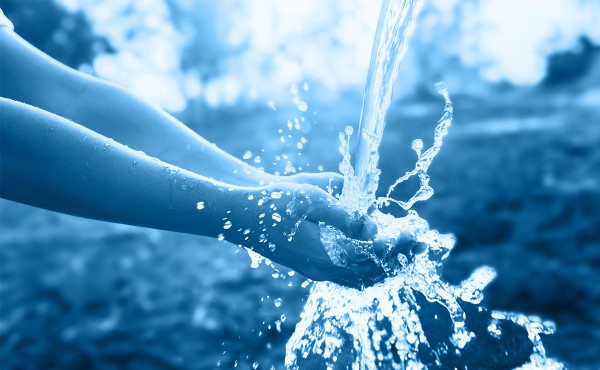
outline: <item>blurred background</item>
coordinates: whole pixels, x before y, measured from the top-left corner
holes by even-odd
[[[482,264],[493,266],[499,275],[487,290],[484,303],[488,308],[538,314],[557,323],[557,334],[544,339],[549,354],[576,369],[600,369],[600,25],[600,2],[593,0],[426,0],[399,76],[381,148],[382,191],[416,162],[409,143],[419,137],[429,144],[444,104],[432,84],[445,80],[455,104],[455,122],[430,170],[435,196],[414,208],[438,230],[457,235],[457,245],[445,266],[445,278],[456,283]],[[214,143],[250,163],[271,172],[336,171],[340,160],[338,134],[347,125],[358,125],[368,63],[379,10],[378,0],[285,0],[0,0],[0,6],[21,37],[68,66],[115,82],[170,113]],[[231,245],[210,239],[80,219],[1,200],[0,211],[0,369],[146,369],[283,368],[285,344],[297,322],[308,291],[303,278],[284,269],[251,268],[248,254]],[[408,184],[394,194],[407,200],[418,184]],[[401,210],[391,207],[383,210],[402,216]]]

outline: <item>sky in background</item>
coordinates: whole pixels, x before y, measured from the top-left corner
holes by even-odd
[[[228,0],[217,2],[206,0],[53,0],[70,12],[83,12],[97,35],[106,38],[113,50],[96,55],[93,65],[81,68],[120,84],[142,97],[170,111],[176,112],[185,109],[187,100],[200,99],[213,108],[241,103],[290,101],[290,85],[306,82],[318,89],[321,99],[334,99],[346,90],[363,90],[380,2],[371,0],[328,1],[318,0],[293,1],[287,0]],[[581,50],[583,37],[593,45],[600,45],[600,2],[592,0],[427,0],[396,87],[397,96],[412,94],[419,85],[447,78],[451,89],[468,92],[473,84],[452,83],[452,74],[458,71],[467,71],[483,84],[507,83],[516,86],[537,85],[545,78],[549,56],[560,52]]]

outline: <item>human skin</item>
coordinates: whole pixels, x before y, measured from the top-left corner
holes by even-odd
[[[216,180],[239,186],[257,186],[280,182],[306,183],[316,185],[324,189],[331,184],[334,191],[340,191],[343,180],[339,174],[330,173],[310,174],[298,174],[290,176],[275,176],[255,168],[223,151],[165,112],[154,107],[114,84],[74,70],[51,58],[8,29],[0,28],[0,96],[34,106],[76,122],[106,137],[174,165]]]
[[[249,247],[274,261],[282,263],[315,280],[330,280],[353,286],[368,284],[382,273],[369,258],[348,252],[353,268],[334,266],[321,244],[319,222],[324,222],[339,229],[352,238],[373,239],[376,228],[366,217],[359,219],[340,208],[332,196],[308,184],[335,192],[341,191],[343,178],[338,174],[328,173],[275,176],[259,170],[226,153],[166,113],[144,102],[116,85],[84,74],[67,67],[46,55],[9,30],[0,28],[0,96],[8,98],[2,101],[3,158],[1,195],[6,198],[57,211],[102,220],[215,237],[221,234],[232,243]],[[248,200],[248,195],[254,194],[256,200],[264,192],[279,192],[283,198],[267,200],[269,204],[277,202],[281,221],[262,232],[265,221],[258,216],[273,211]],[[311,206],[303,214],[291,215],[286,212],[287,204],[299,196],[307,199]],[[186,195],[189,199],[174,211],[173,194]],[[199,200],[206,203],[204,216],[199,222],[196,205]],[[411,248],[413,240],[396,240],[406,250]],[[226,220],[236,220],[232,229],[222,229]],[[137,202],[150,194],[153,199],[145,205]],[[113,153],[118,153],[119,162],[110,163]],[[288,241],[290,230],[298,228],[297,234]],[[144,211],[149,204],[155,204],[151,212]],[[100,147],[110,154],[98,155]],[[374,241],[374,247],[382,249],[381,243]],[[98,161],[99,165],[90,166],[90,160]],[[98,171],[104,171],[105,176],[100,179]],[[161,174],[157,173],[157,162],[161,167]],[[90,147],[92,136],[97,143]],[[49,140],[61,136],[60,142]],[[169,194],[169,207],[164,202]],[[21,122],[18,130],[14,122]]]
[[[357,218],[336,204],[336,199],[315,186],[282,183],[261,187],[242,187],[215,181],[136,151],[73,122],[40,109],[0,97],[0,197],[68,214],[100,220],[218,238],[220,234],[231,243],[253,249],[264,256],[294,269],[313,280],[328,280],[351,286],[359,286],[381,275],[381,270],[370,260],[357,261],[358,270],[340,267],[332,263],[320,239],[320,222],[334,226],[352,238],[370,239],[375,236],[376,228],[366,220]],[[287,212],[289,204],[296,197],[306,202],[294,212]],[[289,233],[298,223],[298,231],[289,241]],[[276,212],[282,217],[277,223],[272,215]],[[223,228],[227,220],[233,224],[232,228]],[[198,202],[203,202],[204,208],[198,210]],[[260,222],[268,216],[269,223]],[[282,197],[273,197],[274,191]]]

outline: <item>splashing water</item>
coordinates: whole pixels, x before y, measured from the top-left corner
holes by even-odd
[[[341,162],[344,167],[340,169],[344,177],[344,187],[340,202],[349,209],[365,213],[375,200],[375,193],[378,186],[380,170],[378,168],[379,155],[378,148],[382,138],[385,125],[385,117],[391,101],[393,84],[396,78],[401,60],[406,53],[408,42],[414,28],[415,19],[423,5],[423,0],[385,0],[382,4],[379,21],[375,37],[365,91],[359,127],[359,136],[353,169],[349,162]]]
[[[452,122],[453,116],[453,107],[445,84],[441,82],[436,85],[439,93],[443,96],[445,103],[444,112],[435,129],[433,145],[422,154],[423,143],[421,139],[414,140],[412,144],[412,149],[416,152],[418,159],[414,169],[396,180],[390,187],[385,197],[378,198],[378,203],[387,205],[391,202],[395,203],[406,210],[410,209],[416,202],[427,200],[433,195],[434,191],[429,185],[429,176],[427,172],[432,161],[438,153],[443,143],[443,139],[448,132],[448,129]],[[399,201],[390,197],[396,186],[417,175],[420,181],[420,188],[407,202]]]
[[[354,248],[368,254],[387,273],[385,280],[362,290],[343,287],[329,282],[318,282],[313,285],[299,323],[287,345],[286,364],[287,368],[366,369],[380,369],[467,368],[493,367],[498,358],[510,367],[522,365],[522,369],[561,369],[563,365],[546,357],[540,334],[553,334],[554,324],[533,316],[488,311],[480,306],[484,289],[495,277],[495,271],[489,267],[480,267],[459,285],[452,285],[441,278],[442,266],[454,245],[454,237],[430,229],[427,222],[410,209],[417,202],[429,199],[433,194],[427,171],[433,159],[438,153],[452,121],[453,109],[445,84],[436,85],[445,102],[444,112],[435,129],[433,145],[423,152],[423,140],[414,140],[412,146],[418,158],[414,168],[396,181],[389,189],[385,197],[375,198],[379,180],[378,153],[392,92],[392,85],[422,3],[422,0],[387,0],[383,2],[371,59],[353,167],[350,152],[350,138],[354,131],[350,126],[340,135],[342,159],[340,168],[345,180],[340,203],[350,210],[364,215],[373,205],[382,206],[393,202],[409,212],[406,217],[398,218],[377,211],[371,214],[378,225],[378,237],[393,239],[407,234],[425,246],[424,250],[409,256],[398,254],[380,259],[369,250],[372,244],[349,239],[332,227],[321,225],[322,241],[333,262],[341,267],[350,267],[342,248]],[[414,176],[420,179],[420,189],[407,201],[392,199],[395,187]],[[509,347],[503,347],[503,341],[510,342]],[[473,316],[480,325],[473,325]]]

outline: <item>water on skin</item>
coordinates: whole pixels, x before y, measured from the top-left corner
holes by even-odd
[[[379,231],[379,237],[393,239],[402,233],[408,233],[426,246],[426,250],[410,259],[401,254],[380,261],[369,249],[371,244],[348,239],[336,229],[322,224],[322,241],[334,264],[350,268],[341,245],[370,255],[387,273],[387,278],[382,282],[362,290],[347,288],[328,282],[318,282],[313,285],[299,323],[287,346],[285,362],[288,368],[297,369],[304,359],[319,357],[328,369],[335,369],[340,360],[342,368],[361,369],[391,368],[396,369],[423,369],[425,365],[419,357],[419,347],[429,347],[419,316],[415,293],[419,291],[428,301],[440,303],[447,311],[454,327],[450,340],[458,352],[476,336],[466,327],[466,316],[458,300],[478,305],[483,299],[483,289],[495,278],[495,271],[489,267],[482,267],[473,272],[469,278],[457,285],[450,284],[441,277],[442,265],[455,243],[453,235],[444,235],[430,229],[427,222],[410,209],[415,202],[425,200],[433,195],[427,171],[433,159],[438,153],[452,120],[453,109],[445,84],[438,84],[438,90],[445,102],[444,112],[435,130],[433,146],[423,151],[423,140],[414,140],[412,147],[418,156],[415,167],[395,182],[384,197],[375,199],[379,178],[378,149],[382,136],[393,83],[417,15],[422,5],[422,0],[384,0],[374,44],[359,129],[359,139],[353,162],[350,153],[350,138],[354,131],[349,127],[340,136],[343,159],[340,168],[345,180],[340,203],[350,210],[364,214],[374,203],[380,207],[393,202],[410,211],[406,217],[397,218],[378,212],[375,217]],[[492,312],[492,321],[487,328],[488,332],[497,338],[503,335],[497,324],[500,320],[509,320],[526,329],[529,339],[533,345],[533,353],[522,369],[537,369],[562,368],[562,364],[547,358],[539,335],[553,333],[554,325],[538,318],[512,313]],[[392,196],[395,187],[413,176],[418,176],[421,188],[407,201],[396,200]]]
[[[408,234],[426,246],[425,250],[410,259],[402,254],[389,255],[380,260],[371,250],[371,243],[348,239],[337,229],[321,224],[321,240],[333,262],[339,266],[352,267],[344,248],[354,248],[359,252],[368,255],[383,268],[387,276],[382,282],[362,290],[347,288],[328,282],[314,283],[299,322],[286,347],[286,366],[295,370],[303,359],[316,356],[323,361],[328,369],[334,369],[344,355],[342,368],[363,369],[391,368],[396,369],[420,369],[425,366],[419,357],[419,349],[429,345],[418,314],[417,292],[431,302],[437,302],[445,308],[452,322],[452,333],[449,340],[459,352],[475,336],[467,327],[465,314],[458,300],[479,305],[483,298],[483,289],[494,279],[495,271],[490,267],[480,267],[469,278],[457,285],[450,284],[441,278],[442,266],[454,245],[454,237],[430,229],[427,222],[410,209],[415,202],[427,200],[433,195],[427,172],[432,161],[442,147],[443,140],[452,122],[453,108],[445,85],[438,83],[437,87],[445,102],[444,112],[435,130],[433,145],[424,151],[423,140],[417,139],[411,145],[417,156],[416,165],[390,187],[385,197],[375,198],[379,180],[378,149],[385,125],[385,117],[391,100],[392,86],[423,0],[384,0],[377,29],[368,76],[358,134],[358,142],[352,158],[349,145],[353,130],[350,126],[340,136],[340,151],[343,157],[340,167],[345,183],[339,203],[351,211],[363,214],[374,204],[381,207],[394,202],[409,212],[406,216],[398,219],[380,212],[372,215],[378,226],[378,237],[393,240],[403,233]],[[487,326],[488,333],[496,338],[503,337],[500,321],[507,320],[525,328],[533,349],[530,359],[521,369],[541,369],[562,368],[561,364],[547,358],[539,335],[552,333],[555,325],[537,318],[512,313],[492,312],[492,320]],[[407,201],[393,199],[394,188],[413,176],[418,176],[421,188]],[[249,249],[253,269],[264,263],[273,267],[271,262]],[[298,95],[298,88],[294,86],[291,91],[298,110],[304,112],[308,108]],[[274,192],[256,200],[258,205],[266,207],[265,200],[281,198],[282,193]],[[281,221],[281,215],[272,209],[271,220],[276,224]],[[223,230],[231,228],[233,223],[224,218]],[[303,217],[288,234],[292,239]],[[200,212],[204,209],[205,203],[200,200],[195,206]],[[277,328],[286,319],[283,315],[275,324]],[[246,152],[244,159],[252,158],[252,152]],[[284,276],[275,269],[274,278]],[[279,308],[281,300],[276,298],[274,305]],[[289,172],[296,172],[288,161]],[[277,246],[269,244],[269,248],[272,252]],[[218,240],[224,240],[223,234],[219,234]],[[260,157],[256,156],[254,161],[260,163]],[[247,200],[255,200],[250,194]]]

